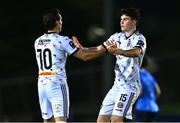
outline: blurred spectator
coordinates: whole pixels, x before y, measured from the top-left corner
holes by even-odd
[[[161,94],[161,90],[151,70],[152,70],[150,63],[151,61],[149,57],[145,56],[143,61],[141,70],[140,71],[140,78],[142,87],[141,88],[141,93],[136,103],[135,108],[136,113],[135,111],[136,118],[134,119],[138,122],[151,122],[155,121],[155,117],[156,117],[158,110],[159,112],[159,107],[157,103],[157,99]]]

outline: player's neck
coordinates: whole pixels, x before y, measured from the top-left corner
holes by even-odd
[[[132,35],[136,30],[136,28],[134,28],[130,30],[125,32],[125,36],[128,37]]]
[[[57,33],[61,32],[56,28],[53,29],[49,30],[48,29],[48,33],[53,33],[51,32]]]

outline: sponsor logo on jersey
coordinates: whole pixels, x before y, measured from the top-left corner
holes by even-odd
[[[41,39],[38,41],[38,45],[42,45],[49,44],[49,42],[52,40],[48,39]]]
[[[56,72],[39,72],[40,77],[41,76],[52,75],[56,75],[58,73]]]

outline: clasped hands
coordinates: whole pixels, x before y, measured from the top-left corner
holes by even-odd
[[[113,40],[109,41],[108,39],[107,41],[103,43],[106,48],[108,53],[115,55],[119,55],[119,52],[121,52],[121,49],[117,48],[117,45],[115,41]],[[81,44],[80,44],[78,40],[74,35],[72,38],[72,41],[76,47],[81,48],[83,48]]]
[[[104,44],[104,45],[107,49],[108,53],[110,53],[114,55],[120,55],[119,52],[120,54],[122,50],[118,48],[117,47],[117,42],[116,42],[113,40],[108,40],[102,44]]]

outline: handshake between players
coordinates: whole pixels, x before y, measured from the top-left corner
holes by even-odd
[[[121,51],[121,50],[117,48],[117,42],[116,42],[113,40],[110,41],[108,40],[106,41],[101,45],[105,48],[106,52],[110,53],[114,55],[119,55],[119,51]],[[76,47],[83,49],[84,48],[80,43],[78,39],[74,36],[72,37],[72,41]]]

